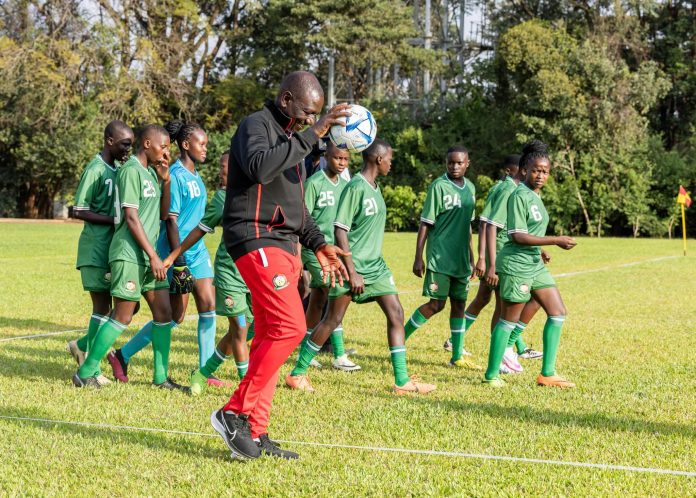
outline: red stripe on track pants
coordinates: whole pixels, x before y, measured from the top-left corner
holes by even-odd
[[[255,332],[250,351],[248,369],[242,381],[224,408],[238,414],[248,415],[254,439],[266,433],[274,394],[281,366],[303,339],[306,332],[306,325],[303,307],[298,290],[298,282],[301,272],[302,264],[299,256],[295,256],[279,248],[269,247],[253,251],[243,256],[236,261],[237,268],[250,290],[255,324]]]

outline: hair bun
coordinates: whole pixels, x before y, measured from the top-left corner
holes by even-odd
[[[185,125],[185,123],[179,120],[174,119],[170,121],[163,126],[167,131],[170,137],[170,140],[174,141],[178,139]]]
[[[528,142],[524,145],[522,151],[522,155],[525,156],[532,154],[547,154],[547,145],[539,140],[534,139]]]

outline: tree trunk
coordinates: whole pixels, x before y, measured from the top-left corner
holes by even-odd
[[[673,215],[669,218],[668,227],[668,237],[670,241],[672,239],[673,231],[675,220],[675,216]]]

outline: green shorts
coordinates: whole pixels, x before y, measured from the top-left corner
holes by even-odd
[[[111,284],[111,296],[130,301],[140,301],[140,297],[143,293],[154,290],[169,289],[169,284],[166,279],[161,281],[156,280],[150,267],[131,262],[118,260],[111,262],[111,271],[112,275]]]
[[[93,266],[83,266],[79,268],[84,291],[95,292],[110,292],[112,275],[109,268],[105,268]]]
[[[459,278],[440,273],[434,272],[427,269],[423,284],[423,296],[433,299],[445,301],[448,298],[464,302],[467,298],[470,284],[469,278]]]
[[[249,321],[253,318],[251,307],[251,296],[249,292],[243,292],[238,289],[225,288],[216,286],[216,314],[220,316],[233,317],[245,315]]]
[[[530,277],[505,274],[499,274],[500,290],[501,299],[508,302],[517,303],[525,303],[530,300],[532,291],[545,288],[556,287],[556,283],[548,270],[544,267],[540,272],[535,275]]]
[[[392,274],[390,272],[386,272],[375,281],[364,286],[364,293],[352,296],[352,301],[358,304],[368,303],[375,300],[377,297],[387,295],[396,295],[398,294]],[[350,284],[346,281],[343,286],[336,285],[336,287],[330,289],[329,295],[329,299],[334,299],[350,293]]]
[[[323,280],[323,276],[322,272],[321,267],[316,257],[312,256],[305,256],[303,255],[302,259],[306,270],[311,274],[310,288],[330,288],[330,281],[328,278],[326,284]]]

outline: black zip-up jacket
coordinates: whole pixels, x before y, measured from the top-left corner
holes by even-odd
[[[231,141],[231,152],[228,168],[227,192],[223,218],[223,236],[227,250],[234,260],[254,250],[264,247],[278,247],[296,256],[298,242],[314,251],[326,242],[324,237],[304,205],[304,181],[306,177],[304,159],[319,139],[312,129],[293,134],[294,120],[284,115],[273,102],[267,101],[263,109],[245,118],[240,124]]]

